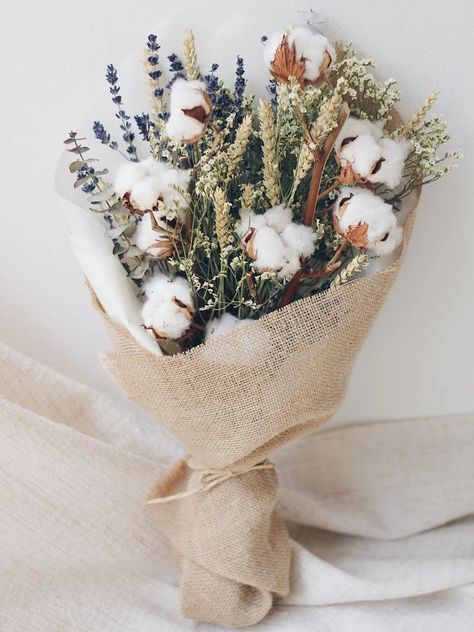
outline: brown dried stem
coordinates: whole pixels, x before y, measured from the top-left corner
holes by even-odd
[[[338,135],[350,113],[347,103],[344,102],[338,116],[336,128],[330,132],[326,140],[322,151],[315,163],[313,169],[309,192],[305,208],[304,219],[304,224],[308,226],[312,226],[314,221],[321,183],[321,179],[328,159],[332,151]],[[289,282],[284,291],[282,298],[278,307],[282,308],[291,303],[294,299],[300,283],[304,276],[303,269],[304,261],[302,261],[301,267]]]

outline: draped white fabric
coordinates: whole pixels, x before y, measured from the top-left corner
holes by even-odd
[[[144,502],[159,477],[181,451],[173,439],[142,414],[123,409],[92,390],[43,367],[3,346],[0,350],[1,405],[0,410],[0,631],[5,632],[169,632],[188,630],[207,632],[219,628],[184,620],[179,613],[179,580],[168,546]],[[255,629],[262,632],[326,632],[422,632],[472,631],[474,610],[474,415],[459,417],[387,421],[325,429],[287,447],[275,457],[281,480],[280,510],[288,522],[293,541],[292,593]]]

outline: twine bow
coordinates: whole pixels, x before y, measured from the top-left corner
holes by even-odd
[[[252,471],[274,469],[274,464],[266,461],[247,467],[237,467],[225,469],[220,469],[208,468],[204,469],[192,468],[198,470],[200,474],[199,478],[200,486],[177,494],[155,498],[148,501],[145,505],[150,505],[159,504],[181,499],[200,493],[208,491],[221,483],[233,478]]]

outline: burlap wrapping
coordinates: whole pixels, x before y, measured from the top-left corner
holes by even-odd
[[[131,398],[145,408],[183,442],[192,458],[178,462],[159,484],[151,496],[169,496],[201,487],[201,469],[248,468],[263,461],[286,442],[313,431],[332,417],[342,400],[353,361],[394,281],[408,243],[415,214],[414,209],[406,221],[402,253],[395,263],[385,270],[321,294],[298,301],[257,321],[180,355],[157,357],[142,349],[128,333],[109,321],[118,351],[104,355],[103,364]],[[285,526],[275,511],[278,484],[275,469],[254,470],[226,479],[208,490],[154,506],[159,525],[173,545],[181,568],[182,612],[188,618],[233,626],[246,626],[260,621],[271,608],[273,597],[289,593],[290,543]]]

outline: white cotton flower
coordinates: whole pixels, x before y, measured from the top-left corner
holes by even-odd
[[[357,247],[369,250],[380,256],[389,254],[400,244],[402,236],[402,230],[399,226],[391,205],[385,203],[383,199],[377,196],[371,191],[354,187],[343,187],[335,204],[334,213],[336,227],[341,234]],[[365,231],[359,230],[366,227]]]
[[[195,308],[190,286],[184,277],[171,277],[163,273],[159,272],[144,283],[144,290],[146,298],[142,308],[142,316],[145,327],[153,329],[159,335],[166,338],[180,338],[189,328]]]
[[[284,259],[282,267],[277,272],[279,278],[284,279],[288,279],[294,276],[301,266],[300,256],[296,251],[290,248],[286,247],[284,253]]]
[[[248,251],[250,255],[254,260],[254,265],[257,270],[278,270],[283,267],[287,258],[285,245],[281,237],[276,230],[268,226],[264,226],[255,232],[249,245]]]
[[[172,84],[170,95],[170,116],[166,124],[165,129],[166,133],[171,140],[192,144],[196,142],[204,135],[212,113],[212,105],[204,83],[198,80],[187,81],[185,78],[179,78]]]
[[[263,217],[266,219],[267,225],[275,229],[279,234],[289,225],[292,220],[292,213],[291,209],[282,205],[278,205],[269,209],[264,213]]]
[[[405,139],[394,140],[383,136],[383,125],[381,121],[373,122],[353,117],[349,117],[343,127],[336,140],[335,151],[341,167],[351,167],[353,172],[372,183],[382,183],[392,189],[397,187],[401,182],[405,161],[410,151],[410,143]]]
[[[285,34],[284,32],[274,32],[267,39],[263,50],[263,54],[265,66],[269,69],[271,69],[271,65],[274,60],[276,52],[282,41]]]
[[[380,144],[382,161],[378,170],[366,178],[373,183],[382,183],[393,189],[400,185],[402,179],[405,162],[411,148],[410,142],[405,139],[393,140],[389,138],[382,138],[379,142]]]
[[[186,203],[181,194],[173,188],[176,186],[186,190],[189,185],[190,179],[189,172],[172,168],[165,163],[154,159],[151,157],[138,163],[128,162],[121,165],[114,181],[114,189],[121,198],[128,196],[129,201],[133,208],[142,211],[150,210],[157,205],[160,199],[170,208],[180,207],[185,209]]]
[[[339,152],[338,157],[341,167],[351,167],[353,172],[366,179],[376,169],[378,164],[382,157],[382,151],[378,142],[369,134],[364,133],[357,136],[355,140],[343,146]]]
[[[252,227],[254,229],[259,229],[263,227],[268,225],[267,217],[263,214],[257,214],[252,211],[243,208],[240,212],[240,220],[237,221],[235,225],[235,232],[241,239],[245,237]]]
[[[162,237],[155,229],[152,220],[151,213],[144,213],[144,215],[138,223],[131,239],[132,243],[144,251],[146,251],[154,257],[169,256],[169,253],[173,251],[173,246],[169,240]]]
[[[281,233],[282,240],[289,249],[296,253],[298,257],[308,257],[312,255],[314,251],[316,235],[315,234],[311,227],[291,222]]]
[[[145,327],[153,329],[158,335],[165,338],[176,339],[184,335],[189,328],[190,324],[190,319],[188,315],[175,304],[172,302],[168,302],[158,305],[149,304],[145,303],[142,313]]]
[[[304,63],[304,71],[303,78],[308,82],[315,82],[321,79],[323,75],[329,71],[336,58],[336,54],[333,47],[325,36],[313,29],[306,27],[297,27],[286,35],[288,45],[290,49],[294,46],[296,53],[296,61],[299,63]],[[267,40],[264,51],[264,60],[267,67],[271,70],[277,50],[286,34],[281,33],[275,33]],[[291,69],[289,71],[291,75]]]
[[[335,146],[336,153],[339,153],[342,145],[345,145],[354,140],[361,134],[369,134],[377,141],[381,139],[383,135],[383,121],[372,122],[367,119],[359,119],[350,115],[346,120],[336,139]]]
[[[229,313],[225,313],[221,316],[210,320],[206,327],[205,342],[215,339],[234,329],[253,322],[251,319],[239,319]]]

